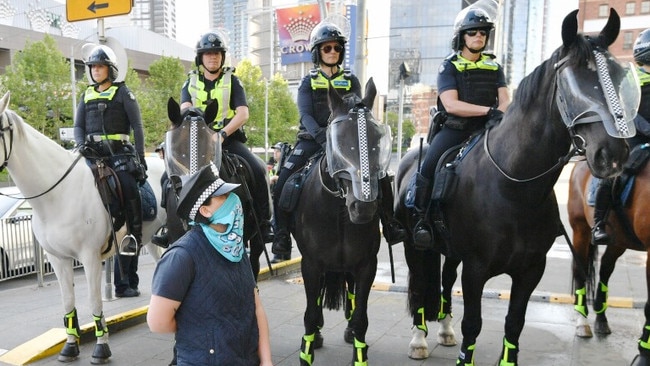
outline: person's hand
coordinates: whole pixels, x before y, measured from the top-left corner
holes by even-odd
[[[146,162],[145,155],[143,154],[138,156],[140,157],[139,158],[140,162],[146,172],[148,169],[148,167]]]
[[[498,108],[492,107],[491,107],[487,115],[490,120],[494,120],[495,122],[499,122],[503,117],[504,113],[500,110]]]

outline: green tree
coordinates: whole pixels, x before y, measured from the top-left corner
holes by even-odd
[[[59,126],[71,125],[72,111],[71,100],[70,63],[58,49],[55,40],[46,34],[42,41],[27,43],[22,51],[16,54],[12,64],[7,67],[6,72],[2,77],[3,89],[11,91],[11,108],[21,115],[29,124],[50,138],[57,139]]]
[[[396,149],[398,136],[397,135],[398,131],[398,127],[399,117],[397,112],[386,111],[386,121],[391,129],[391,134],[393,138],[393,148]],[[407,119],[403,119],[402,128],[403,141],[410,141],[415,134],[415,127],[411,120]]]
[[[277,73],[269,83],[268,96],[268,112],[269,144],[273,144],[278,141],[294,142],[297,129],[298,112],[288,87],[288,82]],[[246,92],[250,115],[246,127],[249,146],[263,147],[265,143],[265,126],[266,80],[263,78],[261,68],[251,64],[250,60],[244,59],[236,66],[236,75],[241,80]]]
[[[168,99],[172,97],[179,102],[180,91],[186,78],[186,73],[183,65],[178,58],[163,56],[152,63],[149,68],[149,77],[145,80],[143,88],[136,94],[140,106],[145,132],[146,146],[154,146],[163,141],[164,135],[168,128],[169,122],[167,115],[167,107]]]

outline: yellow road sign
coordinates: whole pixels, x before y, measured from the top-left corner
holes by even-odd
[[[132,0],[66,0],[66,12],[67,20],[71,22],[106,17],[119,15],[130,14],[132,7]]]

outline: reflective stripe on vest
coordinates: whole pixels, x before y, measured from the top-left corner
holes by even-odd
[[[458,54],[456,59],[451,61],[458,71],[461,72],[469,70],[481,69],[484,70],[498,70],[499,66],[490,56],[486,55],[482,55],[481,59],[476,62],[469,61]]]
[[[118,89],[118,86],[113,85],[101,92],[96,91],[93,87],[87,88],[84,97],[84,102],[87,103],[94,100],[98,99],[102,99],[111,100],[113,99]]]
[[[311,78],[311,86],[313,90],[320,89],[328,89],[328,81],[335,88],[340,89],[344,89],[348,91],[352,88],[352,83],[350,79],[346,77],[344,73],[339,74],[338,76],[333,79],[329,80],[321,73],[319,71],[315,76]]]
[[[214,128],[218,130],[224,127],[225,120],[229,120],[233,118],[235,114],[234,110],[230,109],[230,99],[232,75],[232,69],[228,68],[224,68],[224,74],[218,81],[210,92],[210,96],[205,89],[205,84],[202,79],[196,72],[191,73],[189,77],[188,91],[191,97],[194,106],[204,111],[209,100],[217,100],[218,104],[218,108],[217,116],[222,116],[219,120],[215,122]]]

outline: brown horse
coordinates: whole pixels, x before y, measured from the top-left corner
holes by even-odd
[[[585,161],[576,163],[571,173],[567,208],[570,222],[573,232],[573,244],[575,248],[574,263],[575,308],[580,314],[575,334],[580,337],[592,337],[592,331],[588,322],[587,296],[593,296],[593,308],[596,315],[594,330],[597,334],[607,334],[611,332],[605,312],[607,308],[607,285],[610,277],[614,270],[617,259],[628,249],[646,251],[650,251],[650,226],[647,221],[650,216],[650,206],[647,201],[650,197],[650,168],[647,164],[636,174],[634,187],[628,199],[629,204],[624,207],[619,205],[608,214],[607,230],[612,239],[611,244],[607,245],[601,259],[598,285],[594,286],[595,274],[594,261],[598,255],[598,247],[591,244],[591,228],[594,224],[593,209],[588,203],[589,188],[593,178]],[[647,343],[650,335],[650,302],[645,303],[645,324],[642,337],[639,341],[639,353],[635,365],[648,365],[650,360],[650,347]],[[646,283],[650,285],[650,263],[646,262]]]

